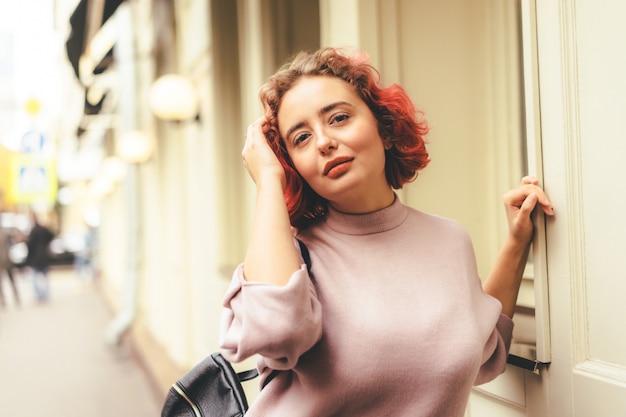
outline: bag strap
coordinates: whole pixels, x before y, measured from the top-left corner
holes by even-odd
[[[304,243],[299,239],[297,239],[300,247],[301,253],[307,267],[310,276],[311,268],[311,260],[310,255],[308,249]]]
[[[257,370],[258,369],[251,369],[243,371],[237,373],[238,379],[242,382],[250,380],[256,378],[259,374]]]

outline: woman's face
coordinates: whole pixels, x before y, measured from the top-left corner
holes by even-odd
[[[358,213],[373,211],[388,206],[393,199],[393,192],[385,177],[385,157],[383,141],[378,132],[377,122],[373,114],[351,85],[341,79],[330,76],[314,76],[301,78],[284,96],[278,112],[279,131],[286,144],[286,148],[297,170],[314,191],[327,200],[336,209],[347,212]]]

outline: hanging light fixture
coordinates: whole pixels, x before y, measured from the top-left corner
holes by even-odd
[[[168,121],[179,121],[189,120],[198,116],[198,102],[196,93],[193,86],[189,80],[181,75],[173,74],[167,74],[157,79],[152,85],[150,91],[150,104],[152,112],[160,119]]]
[[[114,183],[118,183],[122,181],[126,176],[127,172],[127,165],[125,161],[121,158],[117,156],[109,156],[105,158],[102,164],[102,174],[108,178],[110,178]]]
[[[154,147],[154,141],[152,137],[139,130],[132,130],[122,134],[117,140],[116,147],[116,152],[118,156],[128,163],[135,163],[139,164],[148,160],[152,154]]]

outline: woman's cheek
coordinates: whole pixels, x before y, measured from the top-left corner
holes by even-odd
[[[292,155],[292,160],[296,169],[308,184],[312,179],[312,172],[313,172],[311,164],[307,162],[306,158],[299,157],[295,158]]]

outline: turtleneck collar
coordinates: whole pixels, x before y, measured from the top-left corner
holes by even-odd
[[[329,212],[326,221],[327,225],[333,230],[342,234],[355,235],[364,235],[384,232],[395,228],[404,222],[408,214],[407,207],[402,204],[400,200],[396,195],[392,204],[385,208],[373,212],[361,214],[351,214],[338,211],[329,206]]]

